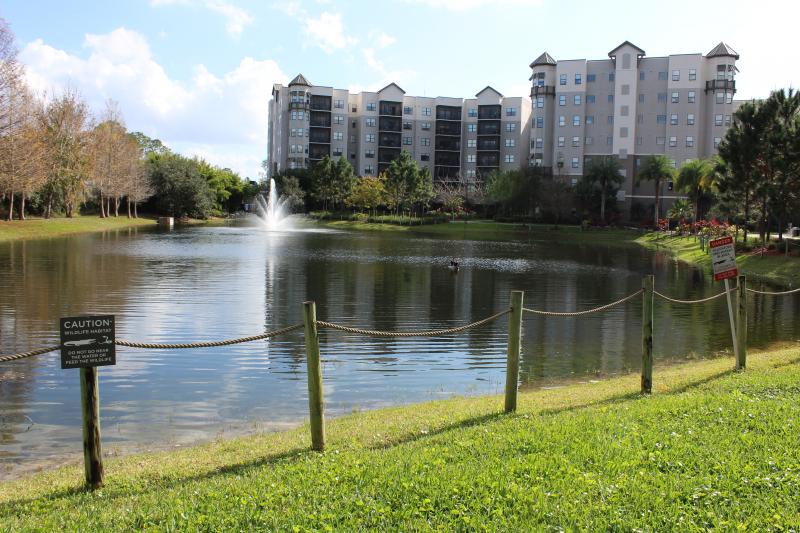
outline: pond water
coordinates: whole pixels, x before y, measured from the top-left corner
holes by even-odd
[[[302,322],[302,301],[316,300],[318,319],[372,329],[399,330],[445,328],[478,320],[507,307],[511,289],[525,290],[525,306],[549,310],[574,310],[599,306],[640,289],[644,274],[654,272],[657,290],[679,298],[700,298],[722,290],[702,272],[643,249],[537,241],[491,242],[465,239],[447,240],[389,232],[343,232],[309,228],[295,232],[269,233],[245,223],[238,226],[188,228],[174,231],[127,230],[49,240],[0,244],[0,353],[13,353],[57,343],[58,317],[82,314],[116,314],[117,338],[147,342],[189,342],[251,335]],[[307,390],[302,330],[282,337],[220,348],[165,351],[118,348],[116,366],[100,368],[101,419],[104,453],[179,446],[243,433],[284,428],[307,420]],[[498,393],[503,391],[507,324],[504,318],[488,326],[445,338],[376,339],[322,330],[321,347],[327,416],[460,394]],[[0,364],[0,480],[82,457],[78,370],[61,370],[58,353]],[[520,380],[525,387],[551,386],[567,381],[586,381],[638,370],[641,354],[641,305],[638,299],[608,311],[579,318],[528,317],[525,321]],[[731,348],[725,299],[699,306],[672,306],[655,301],[655,381],[661,364],[688,357],[703,357]],[[759,298],[750,300],[749,346],[798,338],[798,298]],[[462,260],[456,275],[445,267],[454,256]]]

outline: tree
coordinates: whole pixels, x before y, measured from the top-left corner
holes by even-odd
[[[123,169],[130,163],[123,158],[127,145],[130,141],[120,112],[115,102],[108,100],[100,123],[93,129],[89,138],[92,162],[91,169],[91,184],[96,189],[99,196],[100,212],[101,217],[111,216],[110,203],[113,197],[115,202],[115,216],[118,215],[119,202],[126,184]]]
[[[688,200],[680,198],[676,200],[673,204],[669,211],[668,215],[671,219],[684,220],[691,217],[695,215]]]
[[[210,215],[213,208],[214,196],[205,178],[201,175],[196,161],[171,153],[163,154],[150,154],[147,160],[148,171],[154,194],[153,199],[153,205],[159,213],[176,217],[190,216],[196,218],[206,218]]]
[[[463,207],[465,200],[461,181],[456,182],[443,182],[436,185],[435,188],[436,199],[441,202],[444,210],[450,212],[453,219],[458,211]]]
[[[328,205],[328,201],[333,199],[335,194],[334,185],[334,176],[335,172],[334,163],[330,156],[326,155],[323,159],[315,163],[311,170],[311,186],[312,196],[314,199],[323,203],[323,209],[327,211]]]
[[[284,174],[276,179],[278,190],[281,196],[285,201],[290,210],[294,211],[303,209],[305,205],[305,192],[300,185],[299,177],[292,175]]]
[[[352,191],[353,187],[356,182],[357,178],[349,161],[344,157],[340,157],[337,161],[332,164],[331,197],[335,208],[340,205],[344,205],[346,200]]]
[[[400,157],[392,161],[385,173],[385,185],[387,193],[387,200],[390,206],[398,210],[411,205],[418,198],[424,197],[424,193],[420,193],[414,190],[414,187],[420,186],[424,188],[423,182],[432,182],[429,171],[425,177],[419,177],[420,169],[416,162],[406,150],[401,152]]]
[[[708,191],[712,188],[714,181],[714,165],[710,162],[706,160],[692,160],[681,166],[675,179],[675,186],[676,190],[687,194],[692,202],[692,211],[695,223],[700,218],[699,205],[699,201],[704,191]]]
[[[386,202],[386,191],[383,178],[378,177],[366,176],[358,179],[346,201],[346,205],[368,211],[372,211]]]
[[[654,227],[658,229],[658,224],[660,212],[660,202],[661,184],[663,181],[671,179],[674,175],[674,169],[669,159],[665,155],[651,155],[644,159],[638,174],[639,181],[653,181],[655,190],[654,203]]]
[[[603,224],[606,222],[605,212],[606,202],[608,195],[615,193],[618,185],[622,183],[624,179],[620,174],[620,166],[616,158],[608,156],[593,158],[587,167],[584,180],[588,184],[599,187],[600,193],[600,218]]]
[[[145,157],[152,153],[160,155],[170,151],[168,147],[162,143],[162,141],[158,139],[153,139],[141,132],[136,131],[129,134],[139,145],[142,150]]]

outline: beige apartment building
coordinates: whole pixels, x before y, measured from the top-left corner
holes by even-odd
[[[490,87],[483,88],[473,99],[409,96],[394,82],[377,92],[350,93],[346,90],[310,84],[303,75],[298,75],[286,86],[274,84],[269,108],[269,176],[275,175],[287,169],[308,168],[328,154],[335,159],[346,156],[359,176],[379,175],[404,150],[409,152],[420,165],[429,169],[437,181],[460,179],[467,181],[474,180],[495,169],[504,170],[519,168],[528,164],[531,104],[528,97],[507,97]]]
[[[664,153],[676,167],[690,160],[714,155],[740,102],[735,100],[738,53],[722,42],[706,54],[681,54],[649,58],[642,49],[626,40],[599,60],[555,60],[547,51],[531,62],[531,96],[505,96],[488,85],[472,98],[410,96],[394,82],[376,92],[351,93],[347,90],[311,84],[302,74],[285,86],[275,83],[269,105],[269,176],[294,168],[308,168],[326,155],[336,158],[347,157],[358,175],[377,175],[406,149],[420,165],[427,167],[437,181],[460,179],[467,182],[480,179],[493,170],[517,169],[527,166],[541,166],[570,185],[576,185],[592,157],[611,156],[618,158],[625,180],[618,194],[618,209],[627,216],[636,203],[651,205],[654,192],[652,184],[637,184],[636,174],[645,156]],[[661,193],[664,212],[677,196],[668,182]]]

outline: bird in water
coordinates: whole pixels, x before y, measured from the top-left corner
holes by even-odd
[[[459,262],[452,258],[448,267],[452,272],[458,272],[459,268]]]

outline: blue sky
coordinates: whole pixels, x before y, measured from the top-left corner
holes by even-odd
[[[800,2],[771,0],[710,2],[677,0],[600,2],[537,0],[387,0],[340,2],[329,0],[185,0],[51,1],[9,0],[0,5],[0,14],[12,26],[31,86],[52,95],[70,86],[78,89],[98,114],[108,98],[118,101],[128,127],[162,139],[173,148],[254,177],[267,148],[267,108],[272,82],[285,83],[300,71],[313,83],[360,90],[375,90],[393,81],[414,95],[470,97],[489,83],[508,96],[529,94],[529,63],[545,49],[557,59],[600,58],[626,38],[641,47],[651,56],[708,51],[723,40],[740,53],[737,99],[766,96],[773,88],[797,85],[800,80],[800,47],[796,44]]]

